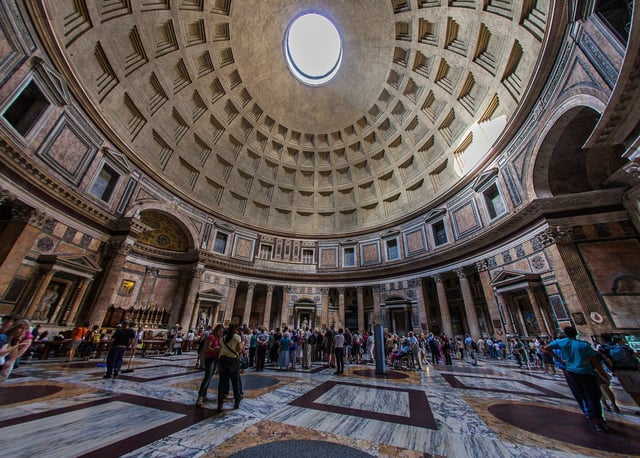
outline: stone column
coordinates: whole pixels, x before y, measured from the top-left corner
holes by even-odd
[[[225,308],[223,322],[224,326],[228,326],[231,322],[233,315],[237,290],[238,284],[239,286],[239,281],[235,279],[231,279],[229,282],[229,288]]]
[[[515,335],[515,327],[508,298],[506,295],[500,292],[496,292],[496,296],[498,301],[503,307],[504,319],[502,320],[504,324],[505,328],[505,333],[511,335]]]
[[[281,313],[281,317],[280,328],[282,328],[289,325],[288,321],[289,315],[289,305],[291,293],[291,286],[283,286],[283,300]]]
[[[320,288],[321,296],[322,312],[322,316],[321,323],[320,327],[328,328],[331,324],[329,321],[329,288]]]
[[[87,289],[91,283],[91,279],[83,278],[80,283],[76,288],[75,294],[73,298],[73,301],[70,305],[68,314],[63,317],[63,321],[67,322],[69,324],[75,324],[76,322],[77,314]]]
[[[180,319],[180,325],[183,333],[188,331],[193,318],[193,313],[195,304],[201,281],[201,278],[204,272],[204,265],[198,264],[189,272],[191,279],[190,279],[188,291],[184,300],[185,300]]]
[[[273,297],[274,285],[267,285],[267,292],[265,302],[265,307],[263,321],[263,325],[268,331],[270,328],[270,321],[272,305]]]
[[[53,324],[60,322],[66,322],[66,317],[68,316],[69,308],[65,306],[67,299],[71,294],[74,288],[68,285],[60,295],[56,304],[55,309],[51,311],[50,316],[47,322]],[[67,309],[63,311],[63,307]],[[78,284],[75,289],[77,290]],[[58,316],[60,317],[58,320]]]
[[[357,303],[358,325],[358,331],[362,331],[365,327],[364,300],[363,287],[358,285],[357,290]]]
[[[124,240],[111,242],[107,245],[108,255],[110,259],[104,275],[105,275],[100,291],[95,301],[89,322],[97,324],[101,326],[105,317],[107,310],[114,302],[118,290],[122,272],[129,253],[135,243],[135,239],[127,236]]]
[[[540,304],[533,288],[530,284],[526,289],[536,320],[538,323],[539,331],[541,334],[545,334],[550,335],[550,331],[547,323],[543,316],[541,309]]]
[[[468,274],[461,268],[456,270],[456,275],[457,273],[460,282],[467,321],[469,328],[469,333],[475,341],[481,337],[477,314],[468,276]]]
[[[410,281],[410,286],[414,287],[416,297],[417,305],[418,316],[421,330],[428,328],[428,321],[427,314],[423,292],[422,287],[422,280],[418,278]]]
[[[336,324],[336,328],[338,329],[345,326],[345,288],[340,287],[342,288],[338,288],[339,297],[338,300],[338,321]]]
[[[40,233],[42,228],[46,223],[52,221],[44,213],[22,206],[14,206],[11,210],[12,218],[2,232],[3,240],[6,249],[2,249],[2,257],[0,263],[0,298],[4,295],[15,274],[25,258],[34,244],[34,241]]]
[[[188,329],[192,329],[197,332],[197,328],[200,311],[201,306],[201,302],[200,299],[196,299],[192,314],[191,319],[189,323]]]
[[[243,315],[242,321],[241,325],[245,325],[247,326],[249,325],[251,310],[252,312],[252,305],[254,292],[256,283],[248,282],[248,288]]]
[[[215,306],[213,307],[211,320],[211,324],[215,327],[219,320],[218,315],[219,317],[220,307],[220,302],[215,302]]]
[[[372,326],[377,324],[384,325],[383,321],[381,304],[382,300],[382,293],[383,285],[376,285],[372,287],[373,293],[373,301],[374,305],[373,318],[373,323],[368,323]]]
[[[40,280],[40,282],[32,299],[30,303],[24,313],[24,316],[29,319],[33,319],[33,315],[41,304],[50,282],[56,272],[55,270],[49,269]],[[47,318],[43,316],[43,320]],[[59,304],[62,301],[58,301]]]
[[[438,298],[438,302],[441,320],[441,331],[445,333],[449,337],[453,338],[453,331],[448,303],[444,283],[444,279],[441,274],[437,274],[433,277],[436,283],[437,292]]]
[[[485,297],[491,321],[489,324],[489,331],[492,335],[496,335],[496,328],[493,326],[495,321],[502,323],[497,301],[493,288],[491,284],[491,279],[488,268],[487,260],[476,263],[476,268],[479,274],[481,286]]]

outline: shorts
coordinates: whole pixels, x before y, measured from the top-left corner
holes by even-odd
[[[615,371],[615,375],[625,391],[628,393],[640,393],[640,370],[629,370],[619,369]]]
[[[77,350],[82,342],[84,341],[80,340],[73,340],[72,343],[71,347],[73,350]]]

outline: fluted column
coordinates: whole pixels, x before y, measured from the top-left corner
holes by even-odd
[[[248,288],[243,315],[242,322],[241,324],[247,326],[249,325],[250,317],[252,309],[253,297],[255,289],[256,284],[251,282],[252,283],[248,283]]]
[[[497,329],[494,324],[496,323],[502,323],[500,312],[498,306],[498,302],[491,283],[491,279],[488,268],[488,263],[484,260],[476,263],[476,268],[478,272],[483,293],[485,298],[491,321],[489,324],[490,335],[496,335]],[[502,331],[501,327],[500,326],[501,333]]]
[[[441,274],[436,274],[433,278],[435,279],[438,298],[438,302],[441,320],[441,331],[445,333],[448,337],[453,337],[453,331],[449,307],[444,284],[444,279]]]
[[[502,304],[504,316],[504,320],[505,330],[506,334],[512,335],[515,334],[515,328],[509,302],[508,301],[508,297],[504,294],[500,292],[496,292],[496,296],[499,304]]]
[[[108,246],[108,253],[110,260],[108,267],[105,271],[105,277],[98,295],[95,302],[89,321],[96,324],[101,325],[108,309],[114,302],[118,290],[122,272],[124,268],[129,253],[135,243],[135,239],[128,237],[123,240],[109,243]]]
[[[273,297],[274,285],[267,285],[267,291],[265,303],[265,307],[263,321],[263,325],[268,331],[270,328],[270,321],[272,305]]]
[[[329,288],[320,288],[321,295],[322,311],[322,321],[321,326],[328,328],[331,324],[329,320]]]
[[[363,286],[358,286],[356,292],[357,290],[357,306],[358,326],[358,330],[360,331],[365,328],[364,300]]]
[[[381,325],[385,323],[383,323],[381,306],[382,296],[381,289],[382,291],[382,285],[377,285],[373,287],[374,311],[374,323],[370,323],[370,325],[381,324]]]
[[[56,272],[55,270],[51,269],[46,272],[40,280],[40,282],[32,299],[24,314],[25,318],[33,319],[33,315],[41,304],[50,282]],[[45,319],[44,315],[42,318]]]
[[[0,297],[4,296],[7,289],[18,269],[34,244],[34,240],[36,239],[42,228],[50,220],[44,213],[22,206],[14,206],[11,210],[12,218],[2,232],[4,246],[0,251],[2,255],[0,258]]]
[[[76,321],[77,313],[81,304],[85,294],[88,288],[91,283],[91,279],[83,278],[80,283],[76,288],[75,294],[73,298],[73,302],[70,304],[69,311],[63,318],[63,321],[73,325]]]
[[[539,301],[537,296],[533,287],[529,286],[526,289],[537,323],[538,321],[539,333],[544,334],[551,335],[549,327],[543,315]]]
[[[460,282],[467,321],[469,328],[469,333],[474,340],[480,339],[481,335],[477,314],[468,276],[465,270],[461,268],[456,270]]]
[[[65,311],[63,309],[67,300],[67,299],[74,289],[68,285],[60,294],[56,304],[54,310],[52,310],[47,321],[48,323],[52,323],[65,322],[68,314],[68,309]],[[43,321],[47,317],[42,317]],[[46,309],[42,311],[46,313]],[[64,311],[65,313],[61,313]]]
[[[428,325],[428,321],[425,303],[422,287],[422,280],[418,278],[411,281],[410,283],[414,288],[416,297],[417,307],[418,316],[421,329],[426,329]]]
[[[336,323],[337,328],[344,328],[345,324],[345,288],[338,288],[338,323]]]
[[[190,273],[191,279],[189,283],[189,288],[185,298],[184,306],[182,309],[182,314],[180,318],[180,324],[183,331],[188,330],[192,321],[194,308],[201,281],[201,278],[204,272],[204,266],[199,264],[192,268]]]
[[[281,329],[284,327],[289,325],[288,321],[289,315],[289,305],[291,293],[291,286],[283,286],[283,300],[281,314],[281,320],[280,325]]]
[[[232,278],[229,282],[229,287],[225,309],[223,322],[225,326],[228,326],[231,322],[233,315],[237,290],[237,286],[239,285],[239,281]]]

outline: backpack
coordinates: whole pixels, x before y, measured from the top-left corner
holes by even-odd
[[[619,345],[614,345],[609,348],[609,355],[613,363],[613,370],[620,369],[638,369],[639,364],[637,359],[634,354],[633,350],[625,345],[621,345],[617,344]]]
[[[316,337],[315,333],[311,333],[307,340],[307,344],[308,343],[311,345],[315,345],[316,343]]]

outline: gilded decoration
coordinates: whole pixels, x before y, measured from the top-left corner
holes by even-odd
[[[167,250],[184,252],[188,251],[189,245],[187,237],[184,231],[175,220],[165,214],[154,211],[144,211],[139,214],[142,223],[152,228],[150,232],[143,233],[138,238],[138,242],[143,244],[162,249]]]

